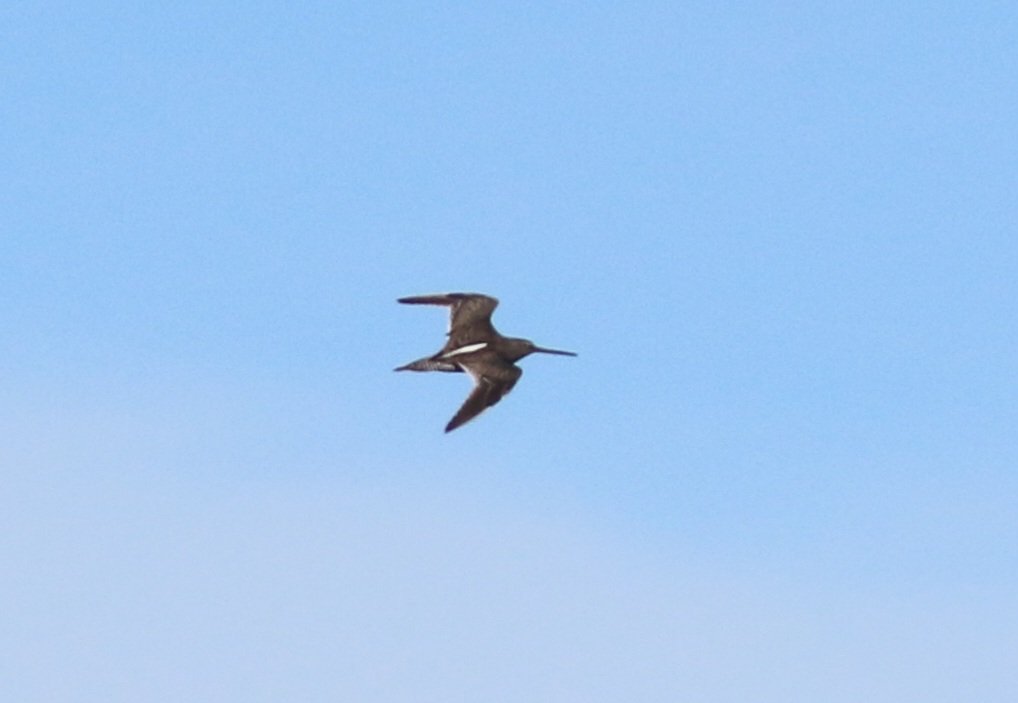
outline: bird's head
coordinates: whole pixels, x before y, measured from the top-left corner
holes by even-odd
[[[510,338],[506,340],[505,349],[505,356],[512,362],[518,361],[532,353],[543,353],[568,356],[578,356],[573,352],[546,348],[535,345],[532,341],[526,339],[516,338]]]

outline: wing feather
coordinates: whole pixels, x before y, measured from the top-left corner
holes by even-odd
[[[455,348],[471,342],[488,341],[496,335],[490,319],[499,302],[496,298],[478,293],[445,293],[399,298],[398,302],[405,304],[424,304],[445,306],[450,308],[450,315],[448,333],[450,338],[449,343]]]
[[[513,387],[522,375],[522,371],[519,367],[504,361],[495,355],[491,354],[459,365],[474,378],[474,388],[456,414],[446,426],[445,431],[449,432],[471,420],[488,408],[499,402]]]

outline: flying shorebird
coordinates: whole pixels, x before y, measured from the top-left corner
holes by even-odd
[[[397,368],[394,370],[465,372],[470,374],[474,382],[474,388],[459,410],[444,429],[449,432],[466,423],[497,402],[510,391],[522,375],[522,370],[514,363],[534,352],[572,356],[577,356],[572,352],[539,347],[529,340],[505,337],[495,330],[491,322],[491,316],[499,301],[487,295],[472,293],[448,293],[400,298],[398,303],[440,305],[451,308],[447,343],[439,352]]]

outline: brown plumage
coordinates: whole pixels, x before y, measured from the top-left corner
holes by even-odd
[[[533,352],[577,356],[572,352],[539,347],[525,339],[504,337],[496,331],[491,322],[491,316],[498,304],[498,299],[478,293],[449,293],[400,298],[398,302],[406,304],[421,304],[446,306],[450,308],[448,339],[442,349],[434,355],[413,361],[394,370],[466,372],[473,378],[474,388],[456,414],[446,426],[445,431],[449,432],[472,419],[510,392],[523,373],[514,363]]]

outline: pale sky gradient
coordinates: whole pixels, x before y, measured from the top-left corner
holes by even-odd
[[[399,3],[13,3],[0,10],[0,368],[0,603],[0,677],[7,698],[21,702],[408,701],[1008,702],[1018,697],[1018,9],[1009,3],[483,3],[433,6]],[[470,388],[466,377],[390,371],[443,345],[444,312],[396,305],[397,296],[474,289],[502,299],[494,321],[504,333],[579,352],[578,359],[534,355],[508,399],[450,436],[441,431]]]

